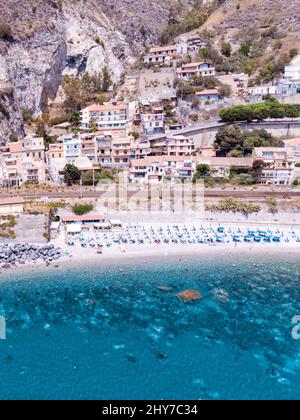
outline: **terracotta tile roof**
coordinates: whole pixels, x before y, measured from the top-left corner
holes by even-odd
[[[103,220],[106,218],[102,215],[100,214],[97,214],[93,215],[84,215],[80,216],[74,215],[70,215],[62,216],[63,223],[64,222],[79,222],[92,221]]]
[[[154,47],[150,49],[149,53],[152,54],[150,53],[163,52],[173,50],[177,50],[177,49],[176,45],[170,45],[172,46],[158,47]]]
[[[111,104],[101,105],[94,104],[84,109],[87,110],[90,112],[112,111],[116,111],[117,110],[122,111],[127,109],[127,107],[125,103],[119,103],[115,104]]]
[[[193,62],[195,63],[190,63],[182,65],[182,69],[193,67],[197,67],[203,64],[208,64],[204,62]]]
[[[9,143],[9,150],[11,153],[20,152],[21,150],[21,144],[18,142],[14,142],[16,143]]]
[[[219,94],[217,89],[205,89],[205,90],[197,92],[196,94],[197,96],[206,95],[217,95]]]

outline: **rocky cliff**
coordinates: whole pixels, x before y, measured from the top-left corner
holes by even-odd
[[[22,136],[22,112],[29,109],[36,117],[46,108],[48,101],[55,98],[64,74],[79,76],[85,72],[100,72],[105,65],[109,68],[113,81],[117,82],[128,66],[134,62],[135,55],[142,50],[144,45],[156,43],[164,26],[168,23],[170,7],[178,0],[166,0],[161,3],[151,0],[13,0],[8,0],[1,6],[0,19],[0,140],[7,141],[12,132]],[[11,36],[1,38],[1,28],[3,24],[10,25],[12,32]],[[189,6],[190,0],[181,2]]]

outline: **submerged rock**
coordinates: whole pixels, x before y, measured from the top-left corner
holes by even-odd
[[[189,303],[191,302],[200,300],[202,297],[199,291],[193,290],[186,290],[182,292],[181,292],[178,294],[177,295],[178,298],[185,303]]]
[[[173,290],[172,287],[164,286],[158,286],[158,288],[157,286],[158,290],[165,292],[171,292]]]

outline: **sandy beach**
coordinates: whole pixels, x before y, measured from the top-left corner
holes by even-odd
[[[40,260],[22,265],[0,270],[0,279],[16,276],[27,273],[34,273],[57,270],[72,270],[93,267],[124,266],[129,265],[138,267],[141,264],[149,264],[156,261],[165,261],[166,263],[172,260],[180,262],[191,260],[212,260],[231,259],[232,265],[237,265],[241,259],[253,259],[258,261],[282,258],[293,258],[293,260],[300,259],[300,242],[263,243],[247,243],[242,241],[239,243],[230,242],[226,243],[217,243],[211,244],[207,243],[185,244],[178,243],[140,244],[125,244],[121,246],[116,244],[108,248],[104,248],[102,254],[98,254],[96,248],[83,248],[79,246],[70,247],[66,244],[62,236],[51,242],[57,247],[61,248],[63,252],[63,256],[58,260],[46,265],[44,261]],[[236,228],[246,227],[237,224]],[[283,228],[288,232],[291,228]]]

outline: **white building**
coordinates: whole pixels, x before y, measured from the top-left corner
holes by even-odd
[[[188,45],[186,44],[177,44],[175,45],[170,45],[162,47],[155,47],[150,49],[148,53],[144,56],[144,63],[147,64],[161,64],[166,62],[167,61],[171,61],[175,59],[179,58],[187,54],[188,52]]]
[[[293,139],[289,139],[284,141],[285,147],[289,149],[293,149],[294,153],[295,161],[295,163],[300,163],[300,138],[295,138]]]
[[[248,88],[248,94],[252,96],[262,96],[271,95],[275,95],[277,90],[276,86],[263,85],[261,86],[256,86]]]
[[[264,148],[255,148],[253,152],[253,160],[262,160],[266,166],[262,170],[259,182],[260,184],[275,185],[290,185],[293,179],[293,173],[295,166],[295,158],[293,149],[289,148],[271,147]]]
[[[160,183],[167,179],[172,180],[182,178],[186,178],[191,179],[195,171],[196,163],[191,158],[174,156],[175,157],[167,156],[148,156],[148,157],[131,161],[131,164],[129,170],[129,181],[133,183],[143,182],[144,183]]]
[[[100,105],[94,104],[86,108],[81,111],[81,129],[87,129],[91,128],[91,125],[95,125],[99,130],[102,129],[123,128],[129,126],[129,104],[126,102],[113,102]]]
[[[63,138],[63,146],[64,156],[68,164],[69,163],[73,163],[76,159],[77,158],[81,156],[81,152],[82,142],[80,138],[72,135],[68,136]]]
[[[285,69],[284,75],[284,79],[291,80],[300,80],[300,65],[289,65],[291,66],[286,66]]]
[[[177,69],[176,74],[177,78],[186,80],[194,76],[208,77],[209,76],[215,76],[216,72],[214,67],[210,64],[205,62],[198,62],[194,63],[191,63],[182,65],[181,69]]]

